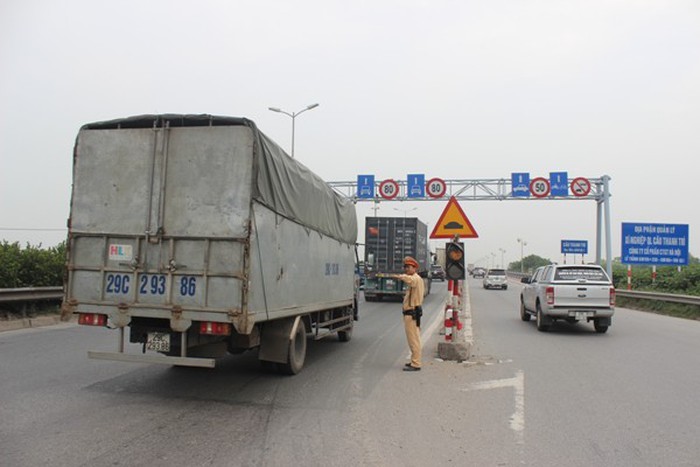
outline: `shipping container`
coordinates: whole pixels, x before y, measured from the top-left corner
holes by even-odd
[[[431,262],[428,241],[427,225],[416,218],[398,217],[367,217],[365,223],[365,254],[364,258],[365,270],[364,297],[368,301],[376,301],[386,297],[402,297],[404,293],[404,283],[399,280],[376,276],[384,274],[396,274],[403,273],[403,260],[407,255],[415,258],[419,264],[418,274],[425,280],[425,294],[430,292],[431,281],[429,275]]]

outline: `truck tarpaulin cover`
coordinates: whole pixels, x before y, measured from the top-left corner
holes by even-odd
[[[254,134],[255,144],[255,161],[256,181],[253,195],[255,199],[281,215],[345,243],[355,243],[357,238],[357,222],[354,205],[348,200],[337,193],[325,182],[302,164],[288,156],[278,145],[258,129],[254,122],[245,118],[205,115],[162,114],[164,115],[144,115],[87,124],[82,129],[160,128],[167,125],[171,128],[205,126],[248,126]]]

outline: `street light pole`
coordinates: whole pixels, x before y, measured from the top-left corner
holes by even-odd
[[[392,208],[395,210],[400,212],[404,212],[404,218],[405,220],[407,216],[407,212],[409,212],[413,211],[417,209],[418,208],[414,207],[412,208],[407,210],[396,208]]]
[[[377,210],[381,208],[379,206],[379,202],[376,198],[373,203],[374,205],[372,209],[374,210],[374,217],[377,217]]]
[[[308,110],[314,109],[320,105],[316,103],[310,105],[299,111],[290,113],[279,108],[273,107],[267,108],[271,111],[284,114],[292,118],[292,128],[291,151],[291,157],[294,158],[295,134],[295,118],[302,113]]]
[[[504,260],[504,253],[506,252],[503,248],[499,248],[499,250],[501,253],[501,268],[505,269]]]
[[[521,271],[519,272],[523,273],[524,272],[523,257],[523,247],[527,245],[527,242],[523,239],[519,238],[516,240],[520,243],[521,249],[521,262],[520,260]]]

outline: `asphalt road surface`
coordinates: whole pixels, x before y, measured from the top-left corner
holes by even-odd
[[[424,370],[413,373],[400,371],[408,355],[398,302],[364,303],[350,343],[327,340],[309,343],[306,368],[293,378],[261,371],[254,352],[224,358],[214,370],[87,360],[86,350],[113,350],[116,345],[116,332],[70,324],[0,333],[0,465],[17,466],[205,466],[371,465],[376,466],[481,465],[586,466],[700,466],[700,323],[622,309],[618,309],[608,334],[596,334],[591,324],[556,324],[550,333],[537,332],[533,323],[519,321],[517,282],[506,291],[483,290],[478,280],[469,281],[475,345],[469,362],[443,362],[435,358],[446,287],[438,282],[425,305],[424,327]]]

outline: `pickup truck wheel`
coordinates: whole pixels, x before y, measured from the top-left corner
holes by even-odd
[[[522,321],[529,322],[531,318],[531,315],[527,312],[523,302],[521,300],[520,309],[520,316]]]
[[[536,318],[537,330],[542,332],[546,332],[549,330],[550,326],[549,324],[545,324],[545,319],[544,317],[541,309],[539,303],[536,306]]]
[[[594,320],[594,326],[596,333],[606,333],[608,329],[608,325],[599,324],[599,322],[598,320]]]
[[[306,331],[304,321],[300,319],[296,332],[291,340],[289,344],[289,355],[286,363],[282,364],[278,364],[280,371],[285,374],[292,375],[298,374],[303,367],[306,354]]]

